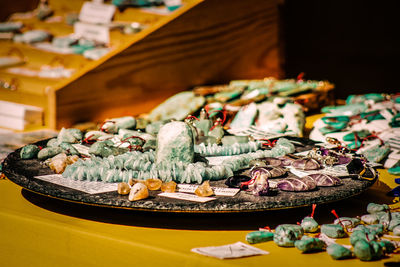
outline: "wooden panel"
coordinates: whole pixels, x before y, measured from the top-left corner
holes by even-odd
[[[235,0],[209,0],[203,2],[131,46],[119,54],[111,58],[56,92],[57,127],[68,126],[80,121],[96,120],[100,121],[109,117],[146,112],[169,96],[196,85],[204,84],[225,83],[232,79],[261,78],[268,76],[282,77],[280,53],[278,46],[278,1],[251,0],[247,1]]]

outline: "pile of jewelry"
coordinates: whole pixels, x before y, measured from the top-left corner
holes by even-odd
[[[304,106],[298,104],[296,99],[298,95],[313,93],[320,91],[332,89],[333,85],[328,82],[321,81],[303,80],[301,76],[297,79],[278,80],[274,78],[269,77],[261,80],[235,80],[226,85],[196,87],[191,91],[187,91],[179,93],[171,97],[150,112],[149,114],[142,117],[152,124],[158,125],[160,121],[171,120],[169,119],[184,120],[189,115],[196,115],[195,119],[203,116],[197,112],[203,108],[207,113],[207,119],[215,119],[216,115],[221,118],[220,124],[229,129],[229,133],[236,135],[248,135],[258,138],[266,135],[279,134],[302,136],[305,122],[305,118],[303,110]]]
[[[365,156],[370,162],[381,163],[388,169],[390,174],[400,174],[400,95],[370,94],[365,95],[350,95],[346,101],[346,105],[342,106],[331,106],[323,108],[322,111],[328,115],[316,121],[313,130],[310,135],[311,140],[325,141],[329,137],[331,141],[336,139],[343,146]]]
[[[311,215],[306,217],[299,224],[284,224],[277,226],[274,231],[268,227],[262,228],[257,231],[247,234],[246,239],[250,244],[273,241],[280,247],[295,247],[303,253],[316,253],[325,251],[335,260],[347,259],[356,257],[362,261],[370,261],[379,260],[397,251],[399,247],[399,242],[392,239],[400,235],[400,212],[397,212],[398,208],[392,208],[385,204],[381,205],[380,204],[370,203],[367,208],[368,213],[360,217],[339,217],[333,209],[332,212],[336,218],[332,224],[327,224],[319,225],[314,218],[314,213],[316,205],[314,203]],[[350,245],[342,245],[337,243],[335,239],[350,237]]]

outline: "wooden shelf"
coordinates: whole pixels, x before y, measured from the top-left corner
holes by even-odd
[[[137,8],[129,8],[122,12],[117,11],[114,20],[124,22],[135,21],[149,25],[146,29],[134,35],[125,35],[115,30],[111,32],[111,52],[99,60],[91,62],[80,55],[62,55],[39,50],[28,45],[0,41],[0,55],[4,55],[12,47],[18,47],[28,59],[28,63],[23,67],[37,68],[48,63],[56,56],[62,57],[67,67],[77,69],[71,78],[65,79],[39,79],[10,74],[4,69],[0,69],[0,78],[5,79],[17,78],[20,86],[16,91],[0,90],[0,99],[25,104],[37,105],[45,109],[45,127],[50,128],[68,127],[76,123],[86,121],[101,121],[108,117],[139,114],[148,111],[171,95],[197,85],[206,84],[223,83],[233,79],[262,78],[268,76],[282,77],[281,54],[278,43],[279,27],[278,0],[251,0],[247,1],[233,0],[185,0],[182,7],[168,15],[156,15]],[[23,22],[32,28],[48,30],[58,37],[73,33],[73,28],[64,23],[46,23],[31,19]],[[79,0],[67,1],[54,0],[49,3],[55,11],[55,16],[79,11],[83,1]]]

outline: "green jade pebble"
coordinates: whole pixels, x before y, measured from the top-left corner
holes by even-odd
[[[207,118],[207,112],[203,108],[200,112],[200,119],[197,121],[196,119],[193,123],[195,127],[199,130],[200,130],[200,135],[207,135],[213,124],[212,125],[212,121]]]
[[[70,143],[77,143],[81,141],[83,136],[82,132],[78,129],[71,128],[65,129],[67,128],[62,128],[57,137],[57,141],[59,144],[63,142]]]
[[[347,227],[348,226],[350,226],[352,229],[361,223],[360,219],[356,218],[348,217],[340,217],[339,219],[335,219],[334,224],[341,224]]]
[[[151,111],[147,119],[153,122],[161,120],[173,119],[178,120],[184,120],[189,114],[193,114],[195,112],[204,105],[205,101],[205,97],[195,95],[193,91],[185,91],[177,94],[169,98]]]
[[[246,241],[250,244],[262,243],[263,242],[272,241],[274,236],[274,233],[267,231],[253,231],[255,232],[248,233],[246,236]]]
[[[353,257],[353,254],[351,250],[343,246],[336,243],[332,243],[326,249],[328,254],[335,260],[339,260],[351,258]]]
[[[363,152],[363,154],[368,161],[377,163],[383,160],[390,152],[390,147],[389,145],[385,145],[381,146],[377,145]]]
[[[136,126],[136,120],[134,117],[130,116],[124,116],[126,117],[113,118],[108,120],[103,124],[101,128],[106,132],[109,133],[117,133],[119,129],[128,129],[135,128]]]
[[[356,134],[358,140],[363,140],[361,139],[365,138],[371,134],[368,130],[360,130],[362,131],[357,131],[349,133],[344,136],[343,135],[343,140],[346,141],[355,141],[356,139]]]
[[[57,138],[53,138],[49,140],[46,145],[48,147],[55,147],[59,146],[59,144]]]
[[[278,246],[285,247],[293,247],[295,241],[300,239],[303,236],[304,232],[303,228],[301,226],[294,224],[283,224],[276,227],[273,240]]]
[[[38,152],[37,156],[39,160],[43,160],[56,156],[58,154],[63,152],[63,149],[59,147],[47,147],[45,148],[44,148]]]
[[[304,232],[309,233],[313,233],[318,231],[319,225],[315,220],[313,217],[305,217],[301,222],[301,227],[303,228]]]
[[[216,139],[217,144],[220,144],[222,139],[224,135],[224,130],[222,125],[217,121],[215,127],[211,130],[208,132],[208,136],[213,137]]]
[[[166,124],[161,128],[157,136],[156,163],[169,162],[177,162],[192,163],[194,160],[194,139],[192,131],[190,127],[187,123],[178,121],[174,121]]]
[[[325,242],[317,238],[309,238],[303,239],[303,238],[300,240],[296,240],[294,243],[295,247],[304,253],[316,252],[325,250],[326,246]]]
[[[96,142],[90,147],[88,152],[93,155],[98,156],[105,158],[110,156],[113,155],[119,155],[124,153],[128,151],[128,149],[124,148],[119,148],[112,146],[112,142],[104,141],[100,141]]]
[[[377,213],[380,212],[384,212],[388,210],[389,210],[389,206],[387,204],[383,204],[369,203],[367,207],[367,212],[371,214]]]
[[[379,224],[363,225],[361,224],[354,228],[354,231],[359,230],[366,231],[364,232],[369,232],[373,233],[377,235],[383,235],[385,230],[385,228],[383,224]]]
[[[340,238],[347,237],[347,234],[344,229],[340,224],[323,224],[321,227],[321,232],[331,238]]]
[[[400,225],[400,218],[392,218],[389,223],[388,228],[389,231],[393,231],[393,230],[396,226]]]
[[[348,148],[351,149],[357,149],[361,147],[362,143],[360,140],[356,140],[358,141],[354,141],[349,144],[348,143]]]
[[[242,90],[235,90],[231,91],[225,91],[219,92],[214,95],[214,99],[219,102],[227,102],[231,100],[235,99],[241,96],[242,94]]]
[[[321,109],[322,113],[330,113],[336,115],[342,115],[351,116],[356,115],[367,110],[368,106],[366,104],[362,103],[357,103],[359,104],[354,104],[339,106],[328,106],[324,107]]]
[[[394,166],[396,167],[389,168],[388,171],[390,174],[395,175],[400,175],[400,166]]]
[[[372,214],[366,214],[361,216],[361,221],[365,223],[366,224],[374,224],[379,223],[379,219],[381,217],[376,213]]]
[[[21,159],[32,159],[37,157],[38,153],[40,150],[38,146],[30,144],[25,146],[21,149],[20,154]]]
[[[327,116],[322,118],[322,120],[325,124],[332,125],[336,125],[338,123],[345,123],[347,124],[350,120],[351,119],[347,116],[341,115],[337,116]]]
[[[358,229],[353,232],[350,237],[350,242],[353,246],[360,240],[373,241],[377,241],[377,233],[374,231],[369,230],[365,229],[364,230]]]
[[[379,110],[372,110],[374,111],[365,112],[361,113],[360,116],[362,119],[366,119],[369,122],[376,120],[384,120],[385,118],[380,114]]]
[[[258,111],[257,107],[255,103],[251,103],[251,104],[241,107],[240,109],[235,116],[230,125],[231,129],[242,129],[250,127],[253,124],[258,112]]]
[[[379,260],[383,255],[383,249],[379,242],[373,241],[360,240],[354,244],[354,253],[356,257],[363,261],[368,261]]]
[[[370,94],[358,95],[349,95],[346,100],[346,103],[349,104],[359,103],[363,103],[367,100],[372,100],[375,102],[380,102],[384,100],[385,100],[385,98],[383,94],[373,93],[368,93]]]
[[[345,127],[346,129],[347,124],[343,123],[339,124],[341,125],[330,125],[320,128],[319,131],[324,135],[331,133],[334,133],[342,131]]]
[[[59,147],[62,148],[67,155],[77,155],[79,156],[80,154],[77,149],[70,144],[71,143],[66,143],[64,142],[60,144]]]
[[[162,121],[156,121],[147,125],[146,128],[146,132],[150,134],[157,135],[161,127],[165,125],[167,123],[171,121],[169,120],[166,120]]]

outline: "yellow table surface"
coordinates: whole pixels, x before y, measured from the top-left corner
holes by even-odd
[[[257,256],[238,259],[221,260],[196,254],[189,250],[196,247],[225,245],[240,241],[246,243],[245,238],[246,234],[264,226],[274,227],[283,223],[295,223],[311,213],[311,207],[255,213],[209,215],[205,214],[175,214],[142,212],[87,206],[44,197],[25,190],[4,178],[0,183],[0,266],[67,266],[71,267],[88,266],[298,266],[383,266],[384,261],[400,261],[400,256],[395,255],[380,261],[370,262],[362,262],[356,259],[333,261],[327,253],[302,254],[295,248],[280,248],[273,242],[261,243],[253,246],[270,252],[269,255]],[[360,195],[346,200],[317,206],[315,217],[320,224],[332,222],[335,218],[330,212],[333,208],[340,216],[360,216],[366,213],[366,207],[369,202],[392,204],[394,199],[386,196],[386,192],[395,187],[394,176],[388,174],[386,170],[380,170],[380,178],[373,186]],[[338,240],[339,243],[349,244],[348,238]]]

